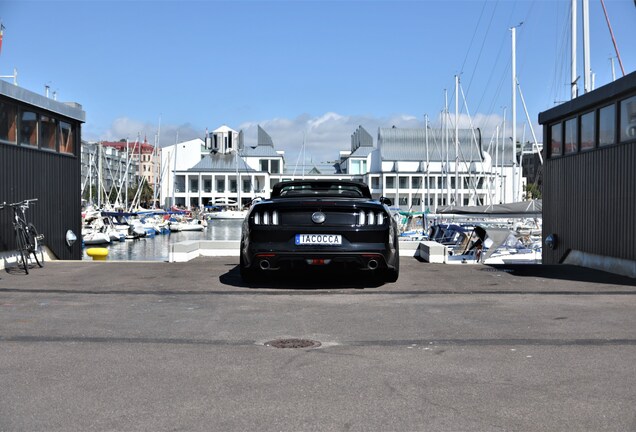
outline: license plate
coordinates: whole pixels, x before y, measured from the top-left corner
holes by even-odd
[[[342,245],[342,235],[324,234],[296,234],[295,239],[295,245]]]

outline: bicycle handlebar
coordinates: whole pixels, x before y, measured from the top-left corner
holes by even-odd
[[[28,204],[32,202],[36,202],[39,200],[36,198],[34,199],[28,199],[18,202],[9,204],[7,204],[12,207],[22,206],[24,205],[28,206]],[[3,203],[3,207],[5,205],[7,205],[6,203]]]

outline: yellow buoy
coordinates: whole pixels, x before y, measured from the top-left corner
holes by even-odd
[[[94,247],[96,248],[88,248],[86,251],[87,255],[93,258],[93,260],[106,260],[108,253],[108,249],[104,248],[98,248]]]

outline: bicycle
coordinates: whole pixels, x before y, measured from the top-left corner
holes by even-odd
[[[42,241],[45,237],[39,234],[35,226],[31,223],[27,222],[25,211],[29,208],[30,203],[34,203],[38,199],[30,199],[10,204],[3,203],[1,207],[10,206],[13,212],[14,218],[13,226],[16,234],[16,242],[18,254],[18,268],[21,262],[24,267],[25,273],[29,274],[29,266],[28,261],[31,254],[39,267],[43,267],[44,263],[44,255],[42,247]]]

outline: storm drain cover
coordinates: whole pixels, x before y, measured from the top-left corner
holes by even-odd
[[[263,345],[270,346],[276,348],[312,348],[321,346],[320,342],[312,340],[306,339],[288,338],[290,339],[279,339],[267,342]]]

